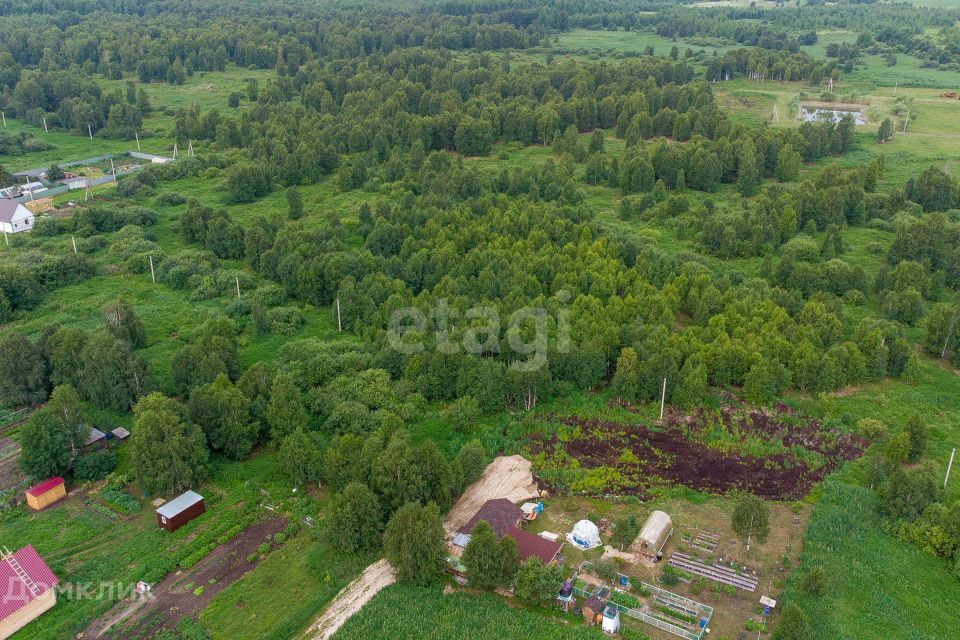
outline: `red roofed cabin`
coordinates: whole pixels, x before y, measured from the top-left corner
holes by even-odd
[[[53,477],[26,490],[26,499],[29,507],[37,511],[41,510],[65,498],[67,494],[63,478],[59,477]]]
[[[59,581],[30,544],[14,553],[5,549],[0,555],[0,583],[3,587],[0,591],[0,640],[8,638],[56,604],[56,592],[53,588]]]
[[[193,491],[187,491],[176,498],[164,504],[156,510],[157,518],[159,526],[172,532],[205,512],[204,500],[202,496]]]

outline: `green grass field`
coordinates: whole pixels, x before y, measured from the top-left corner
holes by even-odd
[[[572,615],[564,616],[556,611],[548,613],[513,608],[501,598],[490,594],[443,594],[440,587],[419,588],[403,585],[394,585],[381,592],[333,636],[337,640],[365,640],[371,638],[391,638],[395,640],[443,640],[463,636],[464,629],[470,629],[469,637],[474,640],[490,640],[509,637],[521,640],[540,640],[546,638],[557,640],[591,640],[605,637],[599,630],[583,627]]]

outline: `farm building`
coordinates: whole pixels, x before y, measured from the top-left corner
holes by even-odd
[[[202,496],[193,491],[186,491],[185,493],[159,507],[156,511],[159,526],[172,532],[205,512],[204,500]]]
[[[644,555],[651,557],[656,557],[673,533],[672,521],[669,515],[662,511],[654,511],[648,518],[641,530],[635,543],[636,548]]]
[[[518,547],[520,561],[525,562],[528,558],[537,557],[546,565],[554,563],[562,547],[562,543],[554,542],[532,533],[527,532],[516,528],[512,528],[505,534],[516,540]]]
[[[24,206],[12,200],[0,200],[0,231],[7,233],[14,233],[27,232],[32,230],[35,220],[35,216]]]
[[[502,538],[512,528],[518,527],[521,522],[526,518],[526,514],[519,507],[508,500],[501,498],[487,501],[477,512],[458,532],[469,535],[481,520],[488,522],[498,538]]]
[[[8,638],[56,604],[56,592],[53,588],[59,581],[30,544],[13,553],[5,549],[0,555],[0,584],[4,585],[0,597],[0,640]]]
[[[53,477],[26,490],[26,500],[29,507],[38,511],[43,509],[65,498],[67,494],[63,478],[59,477]]]
[[[574,545],[584,550],[588,550],[601,545],[599,528],[592,522],[584,519],[577,522],[574,526],[572,532],[567,535],[567,539]]]

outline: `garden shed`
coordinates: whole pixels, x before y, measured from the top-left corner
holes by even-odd
[[[91,449],[95,449],[104,446],[106,439],[106,434],[102,431],[95,428],[91,428],[85,441],[83,447]]]
[[[659,510],[651,513],[641,530],[636,541],[635,546],[641,554],[651,557],[656,557],[673,533],[672,521],[669,515]]]
[[[156,510],[157,518],[159,526],[172,532],[205,512],[204,499],[200,494],[190,490],[163,505]]]
[[[5,549],[0,552],[0,582],[3,586],[3,592],[0,598],[0,639],[8,638],[55,605],[56,601],[56,591],[54,587],[59,581],[31,545],[28,545],[13,553]]]
[[[52,477],[27,489],[26,494],[26,500],[29,507],[34,510],[39,511],[65,498],[67,494],[63,477]]]

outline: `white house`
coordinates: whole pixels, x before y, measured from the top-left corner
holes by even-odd
[[[12,200],[0,200],[0,232],[11,233],[15,233],[24,232],[32,230],[35,220],[35,215],[22,205]]]

